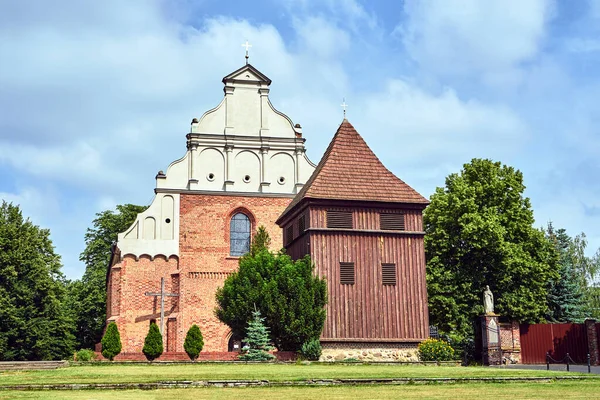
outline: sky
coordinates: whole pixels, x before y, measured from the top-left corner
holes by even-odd
[[[309,158],[317,164],[343,117],[340,105],[345,97],[348,118],[389,170],[427,197],[472,158],[490,158],[522,170],[538,228],[550,222],[574,236],[584,231],[589,242],[588,253],[593,254],[600,243],[600,0],[411,0],[397,1],[315,0],[226,1],[214,0],[0,0],[0,198],[21,206],[25,216],[49,231],[68,279],[80,278],[85,269],[78,256],[85,247],[84,235],[97,213],[125,203],[147,205],[152,201],[156,173],[184,154],[190,121],[217,105],[223,96],[221,79],[244,64],[243,42],[251,42],[250,62],[272,80],[270,98],[275,107],[302,125]]]

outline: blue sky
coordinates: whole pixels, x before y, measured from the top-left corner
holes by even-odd
[[[19,204],[34,223],[49,229],[68,278],[80,277],[85,267],[77,259],[84,246],[84,234],[96,213],[123,203],[150,204],[156,172],[183,155],[190,120],[221,102],[222,92],[221,78],[244,64],[242,44],[247,38],[253,45],[250,62],[273,80],[271,98],[274,106],[302,125],[310,159],[317,163],[342,118],[341,98],[349,104],[348,118],[387,167],[428,198],[444,178],[474,157],[491,158],[521,169],[539,228],[550,220],[573,235],[586,232],[591,255],[600,245],[600,67],[600,0],[409,0],[401,1],[313,0],[255,1],[53,0],[0,0],[0,198]]]

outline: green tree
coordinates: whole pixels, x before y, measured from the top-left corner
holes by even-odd
[[[548,296],[548,303],[549,311],[547,319],[553,322],[583,322],[585,315],[585,307],[584,296],[586,287],[585,274],[584,270],[589,270],[587,258],[580,249],[581,245],[586,242],[581,240],[584,236],[578,236],[575,240],[568,235],[565,229],[555,229],[550,222],[546,229],[546,235],[553,245],[558,255],[558,278],[551,281]]]
[[[76,322],[76,334],[79,348],[92,348],[101,339],[106,319],[106,288],[107,270],[111,255],[111,246],[117,239],[117,234],[126,230],[134,221],[138,213],[143,212],[147,207],[128,204],[116,206],[116,211],[109,210],[98,213],[85,235],[86,249],[80,254],[80,260],[84,262],[86,266],[85,272],[81,280],[73,281],[69,287],[69,296],[70,306]]]
[[[102,350],[102,355],[111,361],[121,352],[122,346],[120,338],[120,334],[117,325],[114,321],[108,324],[108,325],[105,333],[101,340]]]
[[[152,322],[149,327],[149,331],[145,339],[144,344],[142,351],[148,360],[151,361],[161,356],[163,352],[163,345],[162,336],[158,327],[156,323]]]
[[[489,285],[495,296],[495,309],[497,313],[522,322],[540,322],[548,312],[547,302],[549,283],[558,278],[556,253],[553,246],[542,231],[533,228],[534,219],[529,199],[523,196],[524,186],[522,173],[514,168],[484,159],[473,159],[470,163],[465,164],[461,172],[452,174],[446,178],[445,187],[437,189],[431,197],[431,203],[424,212],[425,244],[427,263],[427,284],[429,300],[430,322],[455,339],[461,339],[473,335],[473,321],[478,315],[483,313],[482,294],[485,285]]]
[[[325,280],[313,275],[313,264],[308,256],[295,261],[282,252],[272,253],[267,248],[256,245],[259,241],[255,239],[252,251],[240,259],[238,271],[227,278],[223,287],[218,289],[216,294],[217,306],[215,312],[218,318],[232,329],[234,336],[245,337],[246,329],[256,307],[264,317],[271,330],[271,338],[279,350],[298,351],[306,341],[319,338],[325,319],[325,307],[327,300],[327,289]],[[259,242],[266,243],[270,242],[263,237]],[[260,235],[265,235],[266,231],[259,229]]]
[[[184,343],[184,349],[186,353],[187,353],[191,360],[196,360],[203,348],[204,343],[202,334],[199,327],[195,324],[193,324],[188,331]]]
[[[249,322],[246,331],[248,336],[243,340],[247,345],[248,349],[245,353],[240,355],[239,359],[247,361],[266,361],[276,358],[267,351],[274,349],[269,343],[270,343],[269,329],[264,325],[264,318],[261,317],[260,311],[256,310],[252,312],[252,318]]]
[[[72,355],[75,345],[73,330],[73,323],[65,308],[65,280],[61,270],[60,257],[54,251],[49,230],[40,228],[24,217],[18,206],[2,201],[0,208],[0,361],[25,360],[47,360],[60,359]]]

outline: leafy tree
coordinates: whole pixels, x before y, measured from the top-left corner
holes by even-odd
[[[192,360],[196,360],[202,350],[204,343],[202,334],[199,327],[195,324],[193,324],[188,331],[184,343],[184,349],[190,358]]]
[[[101,340],[102,350],[102,355],[111,361],[121,352],[122,346],[120,338],[120,334],[117,325],[114,321],[108,324],[108,325],[105,333]]]
[[[111,246],[117,239],[117,234],[126,230],[134,221],[138,213],[143,212],[146,207],[129,204],[116,206],[116,211],[109,210],[96,214],[92,227],[88,229],[85,238],[86,247],[80,256],[80,260],[84,262],[86,266],[85,272],[81,280],[73,281],[69,287],[70,308],[76,321],[76,333],[79,347],[86,348],[92,348],[101,338],[106,319],[106,288],[107,270],[111,255]]]
[[[40,228],[24,217],[18,206],[2,201],[0,208],[0,361],[25,360],[47,360],[60,359],[72,355],[75,347],[74,335],[72,331],[73,323],[66,311],[65,302],[65,280],[61,270],[60,257],[54,251],[49,230]]]
[[[266,361],[276,358],[271,354],[267,351],[274,349],[270,345],[269,330],[264,323],[264,318],[261,317],[260,311],[255,310],[246,330],[247,332],[247,336],[244,340],[248,347],[247,352],[239,356],[239,359],[247,361]]]
[[[149,331],[145,339],[144,344],[142,351],[148,360],[151,361],[161,356],[163,352],[163,345],[162,336],[158,327],[156,323],[152,322],[149,327]]]
[[[325,280],[313,275],[313,264],[308,256],[295,261],[282,252],[272,253],[266,248],[253,246],[253,250],[240,259],[238,271],[227,278],[223,287],[218,289],[216,294],[217,306],[215,312],[218,318],[230,327],[235,336],[242,337],[246,334],[246,329],[256,307],[265,318],[267,324],[271,329],[271,338],[279,350],[298,351],[307,340],[320,338],[325,318],[325,307],[327,300],[327,290]],[[262,236],[266,231],[258,229]],[[262,243],[269,243],[263,237]],[[255,239],[254,244],[260,242]]]
[[[484,159],[474,159],[457,174],[453,173],[446,178],[445,187],[437,189],[431,197],[431,203],[424,212],[425,242],[430,318],[431,322],[456,340],[472,336],[474,318],[483,312],[481,295],[485,285],[489,285],[496,298],[495,309],[497,313],[522,322],[540,322],[548,312],[547,302],[549,282],[558,278],[556,253],[552,244],[541,231],[533,228],[534,219],[529,199],[523,196],[524,186],[522,173],[514,168]]]
[[[558,256],[558,279],[551,280],[548,296],[548,303],[549,311],[547,319],[553,322],[582,322],[585,317],[585,310],[584,295],[586,286],[585,277],[585,272],[588,263],[587,258],[580,249],[582,243],[580,235],[575,240],[568,235],[565,229],[555,229],[550,222],[546,230],[546,235],[556,249]]]

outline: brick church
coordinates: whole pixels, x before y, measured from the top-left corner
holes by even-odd
[[[251,65],[246,65],[223,78],[224,97],[219,105],[191,123],[185,155],[156,176],[155,197],[147,210],[140,214],[130,228],[119,235],[113,249],[107,282],[107,322],[116,322],[120,331],[124,353],[140,353],[150,321],[156,321],[162,329],[166,352],[183,352],[184,335],[193,323],[202,329],[205,343],[203,352],[233,352],[238,346],[227,326],[219,322],[214,315],[216,290],[238,266],[238,258],[248,251],[252,235],[258,226],[264,225],[272,238],[271,249],[284,247],[294,259],[310,253],[317,274],[326,278],[328,287],[327,317],[321,339],[325,356],[340,349],[394,353],[413,348],[428,336],[428,317],[423,238],[422,212],[428,201],[384,167],[350,123],[344,118],[318,166],[306,157],[302,128],[288,117],[274,108],[269,99],[271,80]]]

